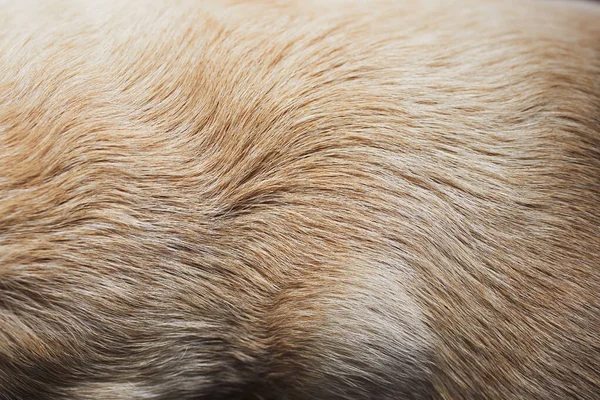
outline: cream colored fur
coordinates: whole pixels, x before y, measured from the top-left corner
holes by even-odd
[[[59,399],[282,399],[598,399],[600,384],[600,6],[590,3],[479,1],[29,1],[1,1],[0,18],[0,400]]]

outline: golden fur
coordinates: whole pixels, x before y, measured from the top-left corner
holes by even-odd
[[[0,22],[0,400],[59,399],[485,399],[598,399],[600,390],[600,7],[589,3],[478,1],[105,1],[1,1]]]

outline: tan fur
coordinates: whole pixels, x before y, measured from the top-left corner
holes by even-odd
[[[101,1],[3,1],[0,13],[0,399],[57,399],[598,399],[600,390],[600,7],[594,4],[490,1]]]

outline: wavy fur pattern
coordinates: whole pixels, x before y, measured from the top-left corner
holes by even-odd
[[[600,7],[591,4],[488,1],[105,1],[3,1],[0,16],[0,398],[4,400],[181,399],[597,399],[600,392]]]

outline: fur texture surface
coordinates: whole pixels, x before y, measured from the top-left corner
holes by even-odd
[[[259,1],[1,1],[0,22],[0,400],[253,399],[257,400],[350,399],[596,399],[600,398],[600,6],[589,3],[478,1]]]

